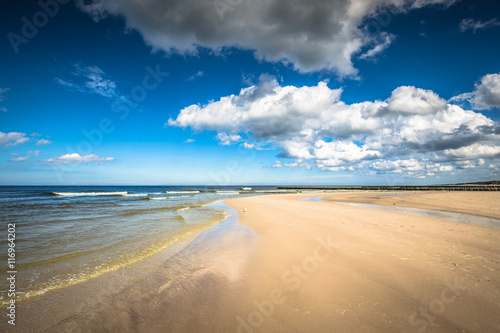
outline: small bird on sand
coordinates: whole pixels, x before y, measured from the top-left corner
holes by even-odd
[[[247,208],[244,208],[243,212],[246,212],[247,210]]]

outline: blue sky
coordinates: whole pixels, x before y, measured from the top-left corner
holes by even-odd
[[[0,13],[1,40],[0,45],[0,184],[215,184],[219,185],[242,184],[435,184],[500,179],[500,42],[500,2],[492,0],[327,0],[293,2],[276,0],[152,1],[145,7],[137,0],[107,0],[89,1],[43,0],[5,3]]]

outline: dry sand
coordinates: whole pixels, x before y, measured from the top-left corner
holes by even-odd
[[[91,286],[99,294],[99,285],[81,284],[63,292],[72,296],[72,290],[79,290],[81,305],[76,313],[54,321],[46,317],[38,327],[27,321],[23,331],[74,332],[351,332],[500,332],[500,230],[410,215],[342,205],[331,202],[298,201],[298,198],[312,195],[272,195],[230,200],[226,203],[240,212],[240,223],[226,222],[203,234],[149,275],[116,293],[99,298],[84,291]],[[496,216],[500,193],[469,193],[457,193],[469,206],[459,204],[455,193],[437,193],[430,199],[432,208],[473,212],[486,216]],[[19,319],[41,309],[43,299],[20,308]],[[423,197],[404,196],[405,203],[426,207]],[[49,299],[62,300],[55,293],[45,297],[45,304],[52,304],[55,312],[59,304]],[[102,289],[111,279],[104,277],[99,284]],[[349,199],[350,194],[341,194],[334,199]],[[115,272],[115,280],[123,276],[123,272]]]

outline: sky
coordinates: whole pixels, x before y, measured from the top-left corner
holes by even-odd
[[[298,184],[357,185],[444,184],[500,179],[500,2],[496,0],[181,0],[39,0],[1,2],[0,18],[0,185],[107,185],[118,184],[175,185]]]

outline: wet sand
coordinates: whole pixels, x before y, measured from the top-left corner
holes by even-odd
[[[19,323],[26,329],[9,331],[62,332],[380,332],[496,332],[500,330],[500,230],[496,229],[372,209],[352,207],[329,202],[298,201],[299,197],[318,196],[301,194],[261,196],[228,200],[227,204],[239,211],[240,221],[226,221],[204,233],[175,253],[149,268],[147,264],[124,270],[53,293],[18,308]],[[499,203],[499,194],[484,193],[459,193],[470,206],[457,209],[455,193],[437,193],[429,208],[454,211],[480,212],[482,216],[496,216],[496,211],[482,211]],[[354,194],[335,194],[334,200],[347,199]],[[58,307],[66,309],[63,315],[57,313]],[[408,202],[413,202],[411,196],[401,196]],[[416,204],[425,206],[419,198]]]
[[[500,197],[499,192],[469,192],[465,191],[453,192],[405,192],[401,193],[393,192],[384,193],[376,192],[368,193],[360,192],[345,194],[336,194],[323,199],[327,201],[348,202],[393,206],[391,205],[399,206],[457,212],[500,219]]]

